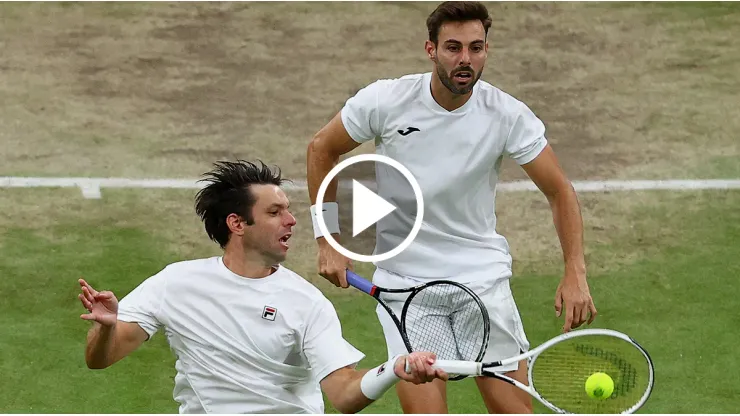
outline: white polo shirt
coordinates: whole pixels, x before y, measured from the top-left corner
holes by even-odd
[[[521,165],[531,161],[546,147],[545,126],[525,104],[490,84],[480,80],[476,83],[471,97],[462,107],[448,112],[433,99],[431,92],[431,72],[376,81],[361,90],[347,101],[341,112],[341,119],[350,136],[359,143],[375,139],[376,153],[394,159],[409,169],[419,183],[425,202],[423,225],[413,243],[399,255],[376,264],[379,268],[417,279],[446,279],[471,282],[483,279],[507,278],[511,276],[511,259],[508,242],[496,232],[495,194],[502,157],[509,156]],[[416,206],[413,194],[402,175],[389,166],[376,164],[377,193],[398,208],[377,224],[376,253],[385,252],[398,246],[408,234],[413,223]]]
[[[173,398],[180,404],[179,413],[324,413],[324,404],[319,382],[334,370],[359,362],[365,356],[342,338],[340,322],[333,306],[317,288],[295,273],[281,266],[270,276],[263,278],[247,278],[234,274],[224,265],[221,257],[173,263],[145,281],[119,302],[118,320],[137,323],[151,336],[162,328],[177,359]]]

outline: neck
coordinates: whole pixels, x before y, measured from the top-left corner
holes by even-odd
[[[452,111],[461,107],[469,100],[472,95],[472,90],[464,95],[454,94],[442,83],[435,69],[431,81],[431,93],[435,101],[442,107],[448,111]]]
[[[227,246],[224,252],[223,259],[224,264],[229,270],[238,275],[247,278],[263,278],[272,274],[275,270],[274,265],[270,264],[262,256],[245,251],[242,247]]]

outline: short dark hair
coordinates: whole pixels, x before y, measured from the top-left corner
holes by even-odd
[[[485,5],[477,1],[448,1],[440,4],[429,16],[426,22],[430,40],[437,46],[439,32],[442,25],[448,22],[463,22],[475,20],[480,20],[483,25],[486,36],[492,23],[492,20]]]
[[[254,163],[242,160],[233,161],[219,161],[214,164],[215,168],[203,174],[204,178],[198,182],[210,182],[198,192],[195,198],[195,211],[204,223],[209,238],[216,241],[223,249],[229,241],[230,231],[226,223],[226,218],[232,213],[241,216],[249,226],[254,223],[252,212],[256,199],[250,189],[251,185],[275,185],[280,186],[284,181],[279,168],[272,169],[265,165],[262,161],[258,161],[260,166]]]

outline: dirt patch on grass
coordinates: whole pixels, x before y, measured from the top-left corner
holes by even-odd
[[[422,48],[425,37],[424,21],[435,3],[43,3],[3,5],[0,38],[3,50],[0,116],[2,174],[153,177],[193,177],[206,170],[215,159],[240,157],[280,164],[289,176],[299,178],[305,175],[305,146],[312,134],[326,122],[356,90],[376,79],[429,70]],[[494,18],[489,63],[484,78],[528,103],[547,124],[549,136],[570,176],[577,179],[680,176],[684,171],[699,172],[706,163],[726,163],[740,154],[734,134],[740,126],[732,114],[740,55],[731,41],[740,34],[738,8],[710,5],[694,10],[639,3],[624,7],[578,3],[489,4]],[[503,179],[523,178],[522,171],[507,162]],[[373,151],[367,144],[354,153]]]

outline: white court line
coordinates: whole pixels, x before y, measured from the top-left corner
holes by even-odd
[[[31,188],[38,187],[61,188],[75,187],[80,189],[84,198],[97,199],[102,198],[101,189],[106,188],[181,189],[202,189],[203,183],[196,180],[180,179],[136,179],[122,178],[44,177],[0,177],[0,188]],[[728,179],[724,180],[631,180],[619,181],[615,180],[599,181],[572,181],[574,188],[579,192],[592,192],[646,190],[696,190],[719,189],[740,189],[740,179]],[[497,186],[497,191],[536,191],[537,187],[530,181],[501,182]],[[306,181],[291,181],[282,186],[287,190],[306,190]],[[375,189],[374,183],[366,181],[359,181],[371,189]],[[339,185],[345,189],[351,186],[351,181],[344,181]]]

